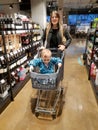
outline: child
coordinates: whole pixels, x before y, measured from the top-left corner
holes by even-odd
[[[40,58],[36,58],[30,61],[29,66],[30,64],[30,70],[32,70],[34,66],[35,67],[39,67],[40,73],[43,74],[50,73],[54,73],[55,72],[54,67],[55,65],[59,65],[57,66],[60,67],[62,66],[62,60],[58,57],[59,58],[53,57],[52,56],[52,52],[48,49],[43,49],[41,52],[40,56],[42,56]]]

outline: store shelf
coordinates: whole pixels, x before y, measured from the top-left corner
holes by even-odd
[[[30,75],[28,74],[24,80],[19,82],[18,84],[14,86],[12,90],[13,92],[13,93],[14,98],[25,85],[29,80],[30,79]]]
[[[85,65],[87,71],[88,77],[89,79],[89,71],[90,67],[87,63],[87,62],[86,58],[84,61],[84,65]]]
[[[41,28],[37,29],[37,33],[35,28],[32,27],[32,22],[28,22],[28,26],[26,26],[24,28],[24,22],[20,25],[19,26],[14,23],[10,23],[10,28],[7,27],[5,21],[1,27],[0,25],[0,35],[1,35],[0,39],[2,42],[2,46],[3,50],[2,52],[4,53],[3,57],[0,58],[0,63],[2,63],[1,70],[3,70],[4,73],[5,71],[4,65],[7,66],[7,73],[6,77],[2,72],[1,77],[4,77],[0,79],[2,80],[2,79],[4,80],[2,84],[1,88],[3,88],[1,92],[0,93],[1,94],[0,101],[0,113],[2,113],[4,109],[8,106],[11,101],[14,101],[15,96],[16,96],[29,80],[30,79],[30,75],[28,72],[28,63],[31,59],[35,58],[34,57],[37,53],[37,49],[41,44]],[[22,81],[17,82],[20,77],[19,78],[18,72],[23,72],[19,69],[21,69],[22,65],[23,65],[26,70],[27,67],[27,72],[24,72],[25,74],[28,73],[27,74],[26,78]],[[8,90],[7,91],[7,87],[3,87],[4,83],[10,86]],[[37,26],[38,27],[40,27],[38,23]],[[2,19],[3,20],[4,20],[3,16]],[[5,27],[7,28],[2,28]],[[6,95],[5,93],[6,90]],[[2,95],[5,94],[4,96]],[[25,24],[27,25],[27,23]],[[7,94],[8,92],[8,96]]]
[[[23,81],[21,81],[16,85],[12,88],[13,94],[13,99],[25,85],[29,80],[30,79],[30,75],[28,73],[26,77]],[[4,98],[5,99],[0,98],[0,113],[2,113],[4,109],[8,106],[11,101],[12,101],[10,91],[8,95],[8,96]]]
[[[98,90],[95,88],[98,87],[98,86],[96,86],[93,78],[90,78],[90,82],[93,90],[94,92],[95,97],[98,104]]]
[[[98,32],[98,30],[96,29],[93,30],[93,34],[92,32],[92,28],[91,31],[90,29],[88,35],[85,49],[85,53],[83,54],[84,58],[84,64],[87,70],[88,76],[88,80],[90,81],[92,88],[94,92],[95,98],[96,96],[96,100],[98,103],[98,85],[95,84],[95,82],[97,79],[96,75],[97,71],[96,71],[98,68],[98,62],[97,64],[96,60],[98,57],[98,50],[97,52],[98,48],[98,43],[96,39],[98,38],[98,34],[97,36]],[[94,40],[91,40],[92,39]]]
[[[9,93],[8,96],[5,98],[4,99],[0,98],[0,115],[2,113],[4,109],[8,106],[11,101],[11,95]]]

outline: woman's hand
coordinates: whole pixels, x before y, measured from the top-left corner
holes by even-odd
[[[58,48],[59,50],[63,51],[65,48],[65,46],[63,45],[59,45]]]
[[[40,47],[36,50],[42,50],[46,48],[43,46]]]

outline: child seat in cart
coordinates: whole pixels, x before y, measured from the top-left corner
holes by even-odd
[[[38,70],[34,69],[34,71],[30,72],[30,74],[32,85],[33,88],[37,89],[37,98],[35,106],[36,107],[32,106],[35,108],[34,111],[36,117],[39,117],[46,118],[50,116],[53,118],[51,119],[53,119],[60,115],[62,111],[64,101],[63,103],[63,89],[60,82],[62,81],[64,69],[64,52],[62,52],[57,49],[53,48],[52,50],[51,48],[52,54],[52,56],[56,57],[60,57],[62,60],[62,64],[61,68],[57,68],[57,66],[55,66],[55,73],[46,74],[42,74],[38,73]]]

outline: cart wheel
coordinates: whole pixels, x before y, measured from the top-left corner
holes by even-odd
[[[35,116],[38,117],[39,115],[39,113],[37,112],[35,112]]]
[[[84,60],[84,66],[86,64]]]
[[[84,53],[83,56],[83,60],[85,61],[87,57],[86,53]]]
[[[90,74],[88,77],[88,80],[90,80]]]
[[[53,114],[52,117],[54,119],[56,119],[56,114]]]
[[[64,87],[61,87],[61,94],[63,97],[64,93]]]
[[[60,116],[62,113],[64,103],[65,102],[61,101],[58,107],[60,108],[58,108],[58,112],[57,116]]]

